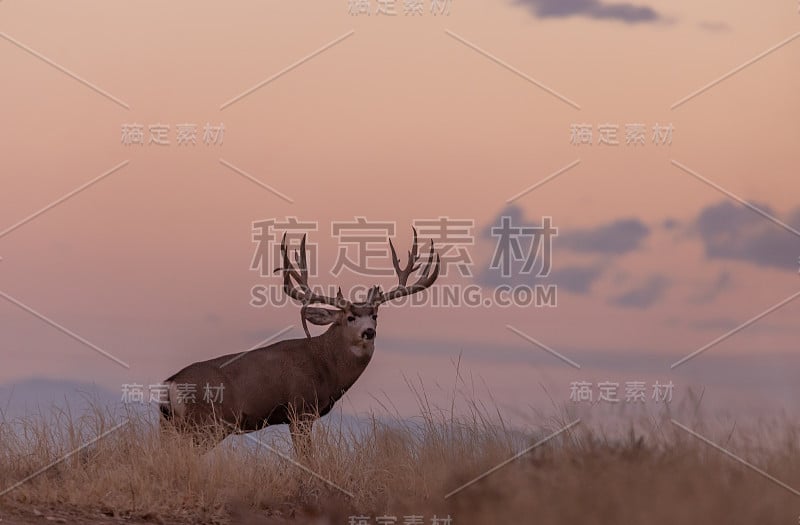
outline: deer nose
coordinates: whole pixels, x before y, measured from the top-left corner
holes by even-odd
[[[362,334],[362,338],[369,340],[375,339],[374,338],[377,332],[372,328],[367,328]]]

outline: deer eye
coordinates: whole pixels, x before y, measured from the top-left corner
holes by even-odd
[[[373,320],[377,321],[378,316],[376,315],[378,314],[374,314],[371,316]]]
[[[348,316],[347,320],[350,322],[354,322],[355,321],[355,317],[353,316]]]

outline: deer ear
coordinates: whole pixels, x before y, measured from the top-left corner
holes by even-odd
[[[305,310],[305,319],[309,322],[316,325],[327,325],[335,322],[341,314],[341,311],[315,307],[307,307]]]

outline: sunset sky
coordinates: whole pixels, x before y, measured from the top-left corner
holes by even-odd
[[[396,224],[395,243],[405,253],[414,221],[444,217],[474,221],[471,278],[449,273],[440,284],[494,286],[503,281],[488,268],[496,242],[487,232],[505,215],[534,226],[548,215],[558,229],[549,281],[559,288],[556,308],[406,306],[382,310],[374,360],[344,400],[344,412],[381,411],[376,399],[389,397],[404,414],[417,410],[405,378],[422,379],[435,399],[449,399],[460,354],[460,373],[491,392],[503,410],[522,412],[529,406],[569,403],[571,381],[674,381],[676,399],[702,388],[711,407],[739,410],[749,405],[794,413],[800,410],[798,297],[674,369],[670,365],[800,292],[800,14],[794,2],[555,0],[454,0],[441,15],[428,0],[421,15],[404,16],[404,1],[395,1],[396,17],[378,13],[351,15],[348,0],[319,3],[277,2],[48,2],[0,1],[0,62],[3,66],[0,138],[0,293],[0,384],[11,385],[35,377],[95,383],[115,393],[124,383],[157,383],[190,362],[248,348],[291,325],[284,337],[302,337],[298,306],[251,307],[251,287],[280,283],[250,268],[254,253],[253,222],[291,217],[320,224],[310,236],[319,252],[318,286],[395,285],[393,276],[330,275],[341,244],[331,233],[332,223],[360,218]],[[169,145],[123,143],[121,129],[133,124],[170,126]],[[176,144],[177,125],[198,124],[197,145]],[[593,126],[593,144],[573,144],[570,129],[583,123]],[[625,125],[645,124],[645,144],[625,145]],[[225,126],[223,144],[203,144],[204,124]],[[582,366],[578,370],[511,331],[507,324]],[[600,125],[617,125],[619,145],[598,144]],[[653,144],[652,125],[673,126],[672,144]],[[92,347],[57,330],[27,308],[85,339]],[[519,197],[526,189],[568,167],[546,183]]]

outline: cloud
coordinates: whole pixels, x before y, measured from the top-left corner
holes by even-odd
[[[662,223],[662,227],[666,230],[673,230],[677,228],[680,224],[676,219],[672,218],[666,218]]]
[[[642,241],[650,234],[650,229],[638,219],[632,218],[628,219],[622,219],[591,229],[581,229],[563,233],[557,239],[558,245],[577,252],[603,254],[611,254],[622,255],[640,248]]]
[[[510,204],[501,209],[497,214],[485,227],[480,230],[480,234],[482,238],[487,239],[494,240],[495,236],[493,234],[491,229],[499,227],[504,216],[510,218],[510,222],[514,227],[521,226],[538,226],[540,225],[526,219],[524,210],[519,206],[515,204]]]
[[[699,235],[704,245],[706,257],[710,259],[725,259],[751,263],[758,266],[797,271],[800,254],[800,237],[788,231],[747,208],[727,201],[702,209],[692,226],[693,232]],[[800,230],[800,208],[783,221]],[[776,216],[769,206],[760,204],[755,205],[771,215]]]
[[[610,303],[617,306],[625,308],[647,308],[663,297],[668,287],[669,281],[667,278],[661,275],[653,275],[639,286],[632,289],[611,299]]]
[[[538,277],[534,275],[522,275],[517,273],[510,276],[503,276],[499,270],[487,268],[481,271],[476,277],[476,281],[482,286],[495,287],[502,285],[514,286],[521,285],[555,285],[561,289],[574,294],[584,295],[589,294],[594,283],[603,275],[605,268],[601,265],[575,265],[553,269],[547,277]]]
[[[603,274],[604,268],[599,265],[590,265],[588,266],[571,266],[555,269],[551,273],[547,281],[569,292],[583,295],[589,293],[594,282],[598,280]]]
[[[566,249],[580,253],[606,255],[623,255],[640,248],[642,243],[650,234],[650,228],[637,218],[624,218],[592,228],[566,230],[564,227],[558,227],[558,221],[554,219],[554,227],[558,228],[558,234],[554,241],[554,245],[559,249]],[[500,227],[504,217],[509,217],[509,224],[515,227],[541,227],[541,219],[537,221],[528,220],[523,209],[517,205],[511,204],[502,209],[489,223],[480,230],[480,237],[494,241],[498,238],[492,234],[492,229]]]
[[[625,2],[605,3],[598,0],[515,0],[515,3],[526,6],[536,16],[540,18],[560,18],[572,16],[581,16],[596,19],[621,21],[628,24],[657,22],[663,20],[662,15],[652,8],[645,6],[640,6]]]
[[[492,268],[492,262],[500,245],[500,231],[493,233],[494,228],[503,228],[504,221],[506,221],[506,227],[514,228],[529,227],[540,227],[541,225],[526,218],[524,210],[516,204],[510,204],[501,209],[491,221],[478,230],[479,237],[484,240],[491,246],[492,252],[488,259],[478,265],[478,270],[474,278],[479,285],[487,287],[495,287],[506,284],[510,286],[544,284],[544,280],[536,275],[539,264],[532,273],[522,273],[521,269],[526,261],[512,258],[507,253],[503,258],[509,260],[510,270],[506,275],[500,268]],[[514,238],[518,239],[525,258],[529,258],[526,248],[523,244],[530,245],[530,240],[527,236],[513,235]],[[541,252],[536,257],[541,261]],[[506,243],[510,244],[514,241],[509,239]]]
[[[560,227],[557,236],[553,238],[553,267],[547,277],[537,277],[536,272],[539,268],[538,261],[533,273],[521,273],[523,261],[513,261],[509,275],[504,276],[499,268],[491,269],[488,260],[476,277],[476,282],[484,286],[535,284],[549,285],[553,284],[568,292],[584,295],[590,293],[593,284],[603,276],[609,265],[609,256],[617,256],[626,254],[640,248],[644,239],[649,235],[650,229],[638,219],[620,219],[594,228],[576,229],[566,231]],[[504,217],[508,217],[508,224],[514,227],[541,227],[542,223],[527,219],[523,209],[516,205],[509,205],[500,211],[490,223],[479,230],[481,238],[491,240],[492,246],[496,244],[498,238],[492,235],[492,229],[501,226]],[[602,255],[602,259],[586,263],[561,266],[557,265],[558,253],[562,250],[568,250],[579,254],[597,257]]]

